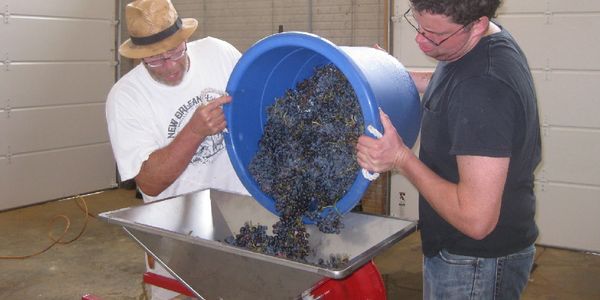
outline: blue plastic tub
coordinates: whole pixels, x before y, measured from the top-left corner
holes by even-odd
[[[275,207],[275,201],[263,192],[248,170],[248,165],[258,150],[258,146],[267,118],[266,109],[278,98],[282,97],[287,89],[296,89],[296,84],[312,75],[315,67],[331,63],[341,70],[353,87],[359,101],[366,127],[370,124],[383,133],[378,110],[379,106],[389,115],[395,127],[407,145],[412,147],[419,132],[421,115],[419,95],[413,82],[403,65],[390,55],[382,51],[369,47],[340,47],[323,38],[312,34],[300,32],[286,32],[272,35],[260,40],[245,52],[235,67],[227,85],[227,93],[233,97],[233,102],[224,106],[225,113],[228,124],[228,132],[225,136],[226,145],[230,159],[237,174],[246,188],[257,201],[274,214],[279,215]],[[361,172],[357,172],[356,179],[344,197],[337,202],[336,207],[341,214],[347,213],[360,201],[370,182],[364,178]]]

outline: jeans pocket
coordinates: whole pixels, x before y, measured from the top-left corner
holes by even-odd
[[[459,265],[472,265],[476,264],[478,259],[477,257],[460,255],[451,253],[446,250],[447,249],[443,249],[439,252],[439,256],[445,263]]]

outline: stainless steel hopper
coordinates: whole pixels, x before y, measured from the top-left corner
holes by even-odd
[[[393,218],[356,213],[349,213],[344,216],[345,227],[339,235],[322,233],[313,225],[307,225],[307,230],[310,234],[310,245],[314,252],[305,263],[253,252],[226,244],[223,239],[238,232],[246,221],[271,227],[279,218],[258,204],[252,197],[211,190],[206,190],[133,207],[99,214],[107,222],[123,226],[124,230],[175,277],[201,299],[296,299],[306,295],[320,281],[325,278],[341,279],[351,274],[381,252],[415,230],[415,222]],[[343,269],[329,269],[314,265],[320,258],[327,259],[330,254],[345,254],[351,259]]]

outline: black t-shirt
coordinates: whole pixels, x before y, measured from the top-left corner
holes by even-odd
[[[485,37],[468,53],[456,62],[439,62],[423,99],[423,116],[421,134],[420,159],[438,175],[454,183],[459,181],[456,155],[467,155],[497,157],[510,157],[509,169],[503,194],[499,221],[495,229],[483,240],[474,240],[463,234],[439,216],[421,195],[419,203],[420,226],[424,255],[434,256],[443,248],[454,254],[483,257],[499,257],[518,251],[532,244],[537,237],[538,231],[534,219],[535,210],[534,179],[533,173],[541,158],[541,143],[539,121],[534,84],[525,56],[510,34],[504,28],[501,32]]]

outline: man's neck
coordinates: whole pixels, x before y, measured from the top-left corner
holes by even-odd
[[[496,33],[501,32],[501,28],[497,25],[494,23],[490,21],[489,24],[488,28],[484,36],[488,36]]]

